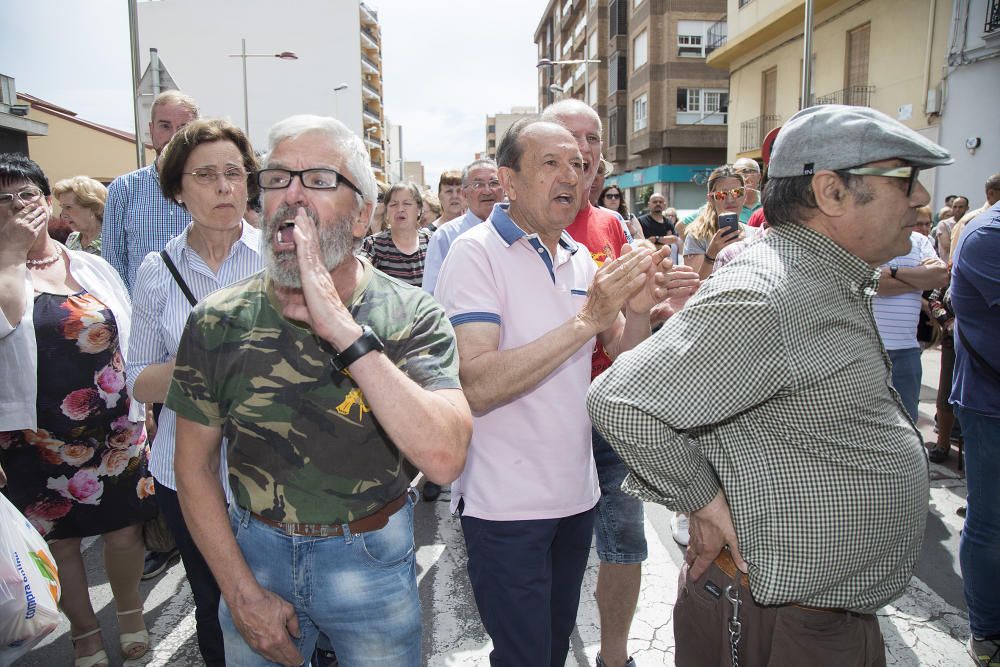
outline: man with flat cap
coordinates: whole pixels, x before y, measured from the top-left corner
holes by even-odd
[[[885,665],[884,645],[874,611],[901,594],[920,551],[928,502],[927,466],[920,436],[891,385],[890,367],[872,313],[872,298],[878,289],[879,265],[909,250],[911,232],[930,195],[917,178],[919,170],[952,162],[947,151],[878,111],[857,107],[826,105],[801,110],[784,125],[775,144],[762,201],[772,232],[720,270],[657,334],[622,356],[592,384],[587,401],[592,420],[632,471],[623,487],[642,498],[690,514],[690,540],[674,615],[677,665]]]

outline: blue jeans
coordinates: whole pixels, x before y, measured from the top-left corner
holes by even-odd
[[[328,537],[289,536],[281,530],[253,519],[249,511],[234,504],[230,509],[230,521],[243,556],[259,584],[294,605],[301,630],[301,638],[290,638],[307,661],[312,654],[320,631],[327,636],[342,666],[417,667],[421,661],[421,616],[415,577],[413,529],[413,497],[391,517],[384,528],[371,532]],[[220,619],[225,642],[226,660],[231,667],[253,667],[274,665],[252,649],[235,627],[224,599],[220,607]]]
[[[921,347],[895,350],[886,350],[892,363],[891,377],[893,385],[900,396],[903,405],[914,422],[918,420],[918,408],[922,377]]]
[[[600,487],[601,495],[597,508],[595,527],[597,555],[601,561],[618,564],[629,564],[640,563],[646,559],[648,553],[644,530],[644,511],[642,501],[622,491],[621,486],[629,471],[621,459],[601,434],[595,428],[592,433],[593,450]]]
[[[482,622],[494,645],[490,658],[491,667],[551,666],[564,667],[569,649],[569,639],[575,624],[582,582],[592,541],[594,513],[593,509],[572,516],[554,519],[502,521],[494,521],[462,516],[461,521],[468,554],[468,572]]]
[[[1000,573],[1000,417],[986,415],[954,405],[954,410],[962,425],[968,497],[966,519],[960,542],[960,562],[972,633],[978,637],[1000,638],[1000,596],[997,591],[997,578]]]

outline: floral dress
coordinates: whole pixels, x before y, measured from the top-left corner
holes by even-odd
[[[38,355],[37,430],[0,432],[0,457],[8,482],[3,491],[46,539],[93,536],[145,521],[155,515],[152,478],[147,471],[149,452],[144,425],[128,421],[130,402],[125,385],[124,362],[118,343],[117,323],[111,311],[92,294],[85,291],[72,295],[38,294],[35,298],[33,319]]]

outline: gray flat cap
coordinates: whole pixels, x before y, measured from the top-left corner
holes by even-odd
[[[954,161],[947,150],[879,111],[866,107],[838,105],[818,105],[798,111],[781,128],[775,141],[768,171],[769,177],[792,177],[812,174],[820,170],[834,170],[851,168],[882,160],[899,159],[917,167],[930,167],[950,164]]]

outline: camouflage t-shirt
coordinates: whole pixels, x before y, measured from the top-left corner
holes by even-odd
[[[404,467],[404,458],[380,426],[348,371],[331,375],[331,354],[310,330],[283,319],[270,281],[261,273],[211,294],[192,311],[179,346],[173,380],[165,404],[179,415],[203,425],[220,426],[228,440],[229,479],[237,504],[266,518],[281,522],[339,524],[365,517],[405,491],[410,477]],[[363,260],[364,274],[348,306],[357,323],[370,326],[385,344],[384,353],[412,380],[427,390],[459,388],[457,349],[452,328],[441,307],[429,294],[384,275]]]

